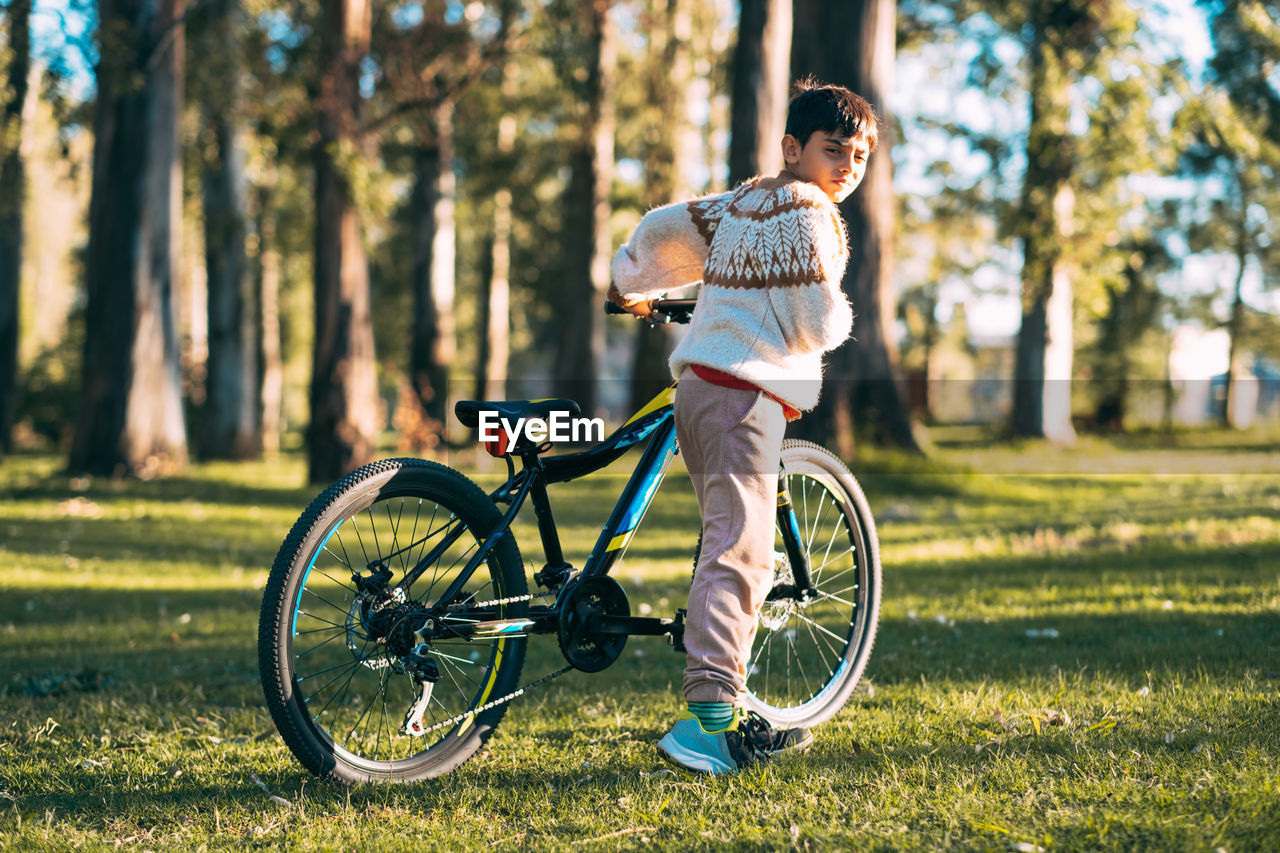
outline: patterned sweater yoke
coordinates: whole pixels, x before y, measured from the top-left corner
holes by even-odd
[[[713,368],[755,384],[803,411],[816,405],[822,375],[821,356],[848,338],[853,314],[840,286],[848,255],[846,232],[837,208],[819,188],[785,172],[776,177],[751,179],[733,191],[657,208],[644,216],[628,244],[614,258],[610,298],[624,306],[700,280],[704,283],[690,329],[671,357],[670,368],[676,378],[689,363]]]
[[[704,279],[707,284],[740,288],[787,287],[840,282],[847,258],[847,240],[842,219],[834,205],[816,186],[798,180],[779,177],[758,179],[745,185],[733,194],[721,217],[719,239],[710,241]]]

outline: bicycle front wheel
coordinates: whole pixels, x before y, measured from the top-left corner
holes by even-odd
[[[863,673],[874,645],[881,594],[881,570],[875,525],[861,488],[844,464],[828,450],[807,442],[785,441],[781,452],[782,474],[797,521],[796,531],[780,523],[776,526],[774,594],[763,605],[747,667],[745,707],[755,711],[778,727],[812,726],[830,719],[846,704]],[[787,545],[806,555],[815,595],[805,601],[779,591],[796,586]]]
[[[415,629],[502,519],[500,511],[478,486],[454,470],[424,460],[398,459],[372,463],[343,478],[315,499],[294,525],[277,555],[265,592],[259,630],[260,667],[266,701],[283,739],[302,764],[315,774],[341,782],[406,781],[439,775],[454,769],[479,749],[507,710],[504,704],[454,720],[515,689],[522,668],[526,643],[522,636],[420,641]],[[510,534],[501,537],[452,601],[492,607],[501,619],[519,619],[528,613],[528,596],[521,558]],[[427,682],[421,674],[429,669],[437,679]]]

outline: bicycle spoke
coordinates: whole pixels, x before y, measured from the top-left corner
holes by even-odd
[[[819,596],[825,599],[832,600],[852,608],[856,608],[856,604],[841,598],[837,595],[825,592],[819,590]]]
[[[812,625],[821,631],[843,644],[846,640],[846,638],[839,636],[825,627],[800,613],[796,613],[796,617]]]
[[[343,741],[343,747],[347,744],[365,718],[373,708],[373,703],[367,703],[364,710],[348,730],[347,738]],[[379,676],[379,681],[380,687],[385,680],[386,671],[384,670]],[[363,750],[366,735],[361,738],[360,745]]]
[[[340,607],[322,596],[313,589],[309,588],[303,590],[330,607],[345,615],[351,612],[349,608]]]
[[[346,625],[328,621],[316,614],[302,608],[299,608],[297,612],[299,616],[305,616],[312,620],[317,621],[342,631],[346,631]],[[345,615],[348,611],[340,608],[336,608]],[[325,630],[323,629],[314,629],[317,630]]]
[[[333,635],[323,641],[300,652],[294,653],[295,660],[303,657],[327,645],[337,639],[341,638],[344,634],[335,632]]]

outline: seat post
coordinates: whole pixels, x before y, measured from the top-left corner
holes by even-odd
[[[530,495],[534,508],[538,527],[548,567],[559,569],[565,565],[563,554],[545,483],[539,472],[531,486]]]

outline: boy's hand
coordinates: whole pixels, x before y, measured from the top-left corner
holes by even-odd
[[[637,319],[649,319],[654,312],[652,300],[644,299],[621,306],[626,311]]]

